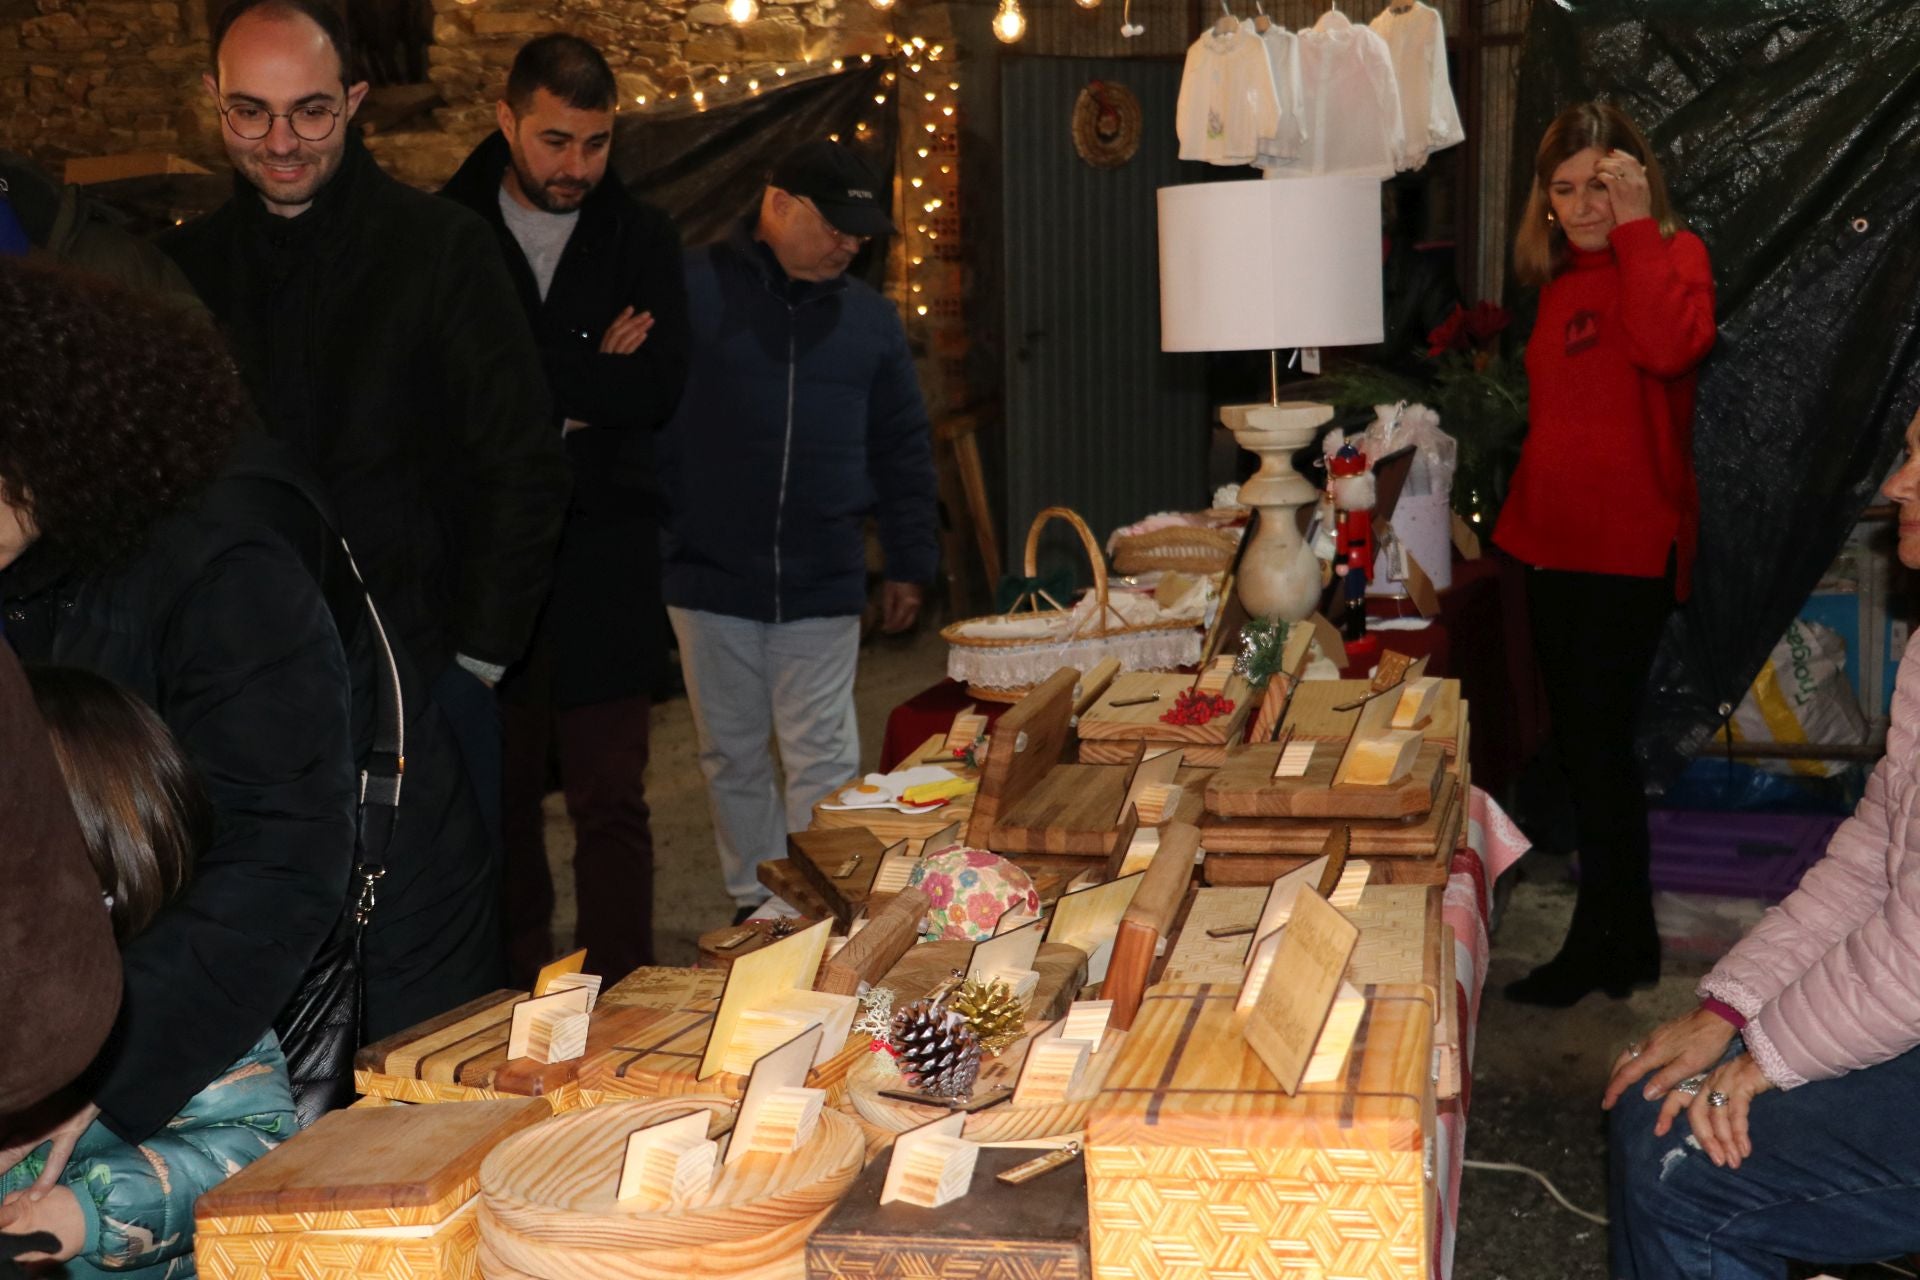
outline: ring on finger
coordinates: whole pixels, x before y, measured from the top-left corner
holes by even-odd
[[[1626,1053],[1630,1059],[1637,1059],[1643,1053],[1643,1046],[1638,1042],[1632,1042],[1626,1048]]]
[[[1715,1108],[1724,1108],[1730,1103],[1729,1095],[1719,1090],[1715,1090],[1708,1094],[1707,1101],[1709,1106]]]
[[[1677,1091],[1691,1097],[1697,1094],[1705,1082],[1706,1076],[1702,1074],[1687,1078],[1679,1083],[1676,1087]]]

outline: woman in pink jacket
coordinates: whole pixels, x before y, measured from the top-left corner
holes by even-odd
[[[1618,1059],[1602,1105],[1611,1108],[1611,1275],[1618,1280],[1785,1280],[1788,1257],[1825,1262],[1869,1262],[1920,1250],[1920,875],[1920,636],[1901,663],[1887,747],[1853,816],[1836,831],[1826,855],[1699,985],[1700,1008],[1661,1026]],[[1907,431],[1905,458],[1883,491],[1899,508],[1899,559],[1920,570],[1920,416]]]

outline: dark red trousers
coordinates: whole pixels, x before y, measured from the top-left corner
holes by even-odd
[[[632,697],[561,710],[544,705],[503,701],[505,761],[503,795],[504,872],[503,913],[513,982],[526,987],[540,966],[556,957],[551,927],[555,895],[545,844],[542,810],[550,752],[556,749],[566,806],[575,830],[576,945],[588,949],[587,967],[610,985],[637,967],[652,964],[653,850],[643,781],[649,753],[649,699]]]

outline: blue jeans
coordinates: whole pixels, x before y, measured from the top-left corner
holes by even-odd
[[[786,834],[809,827],[814,803],[855,777],[860,758],[853,688],[859,648],[859,617],[851,616],[768,623],[669,606],[696,728],[701,768],[706,779],[718,855],[727,890],[738,906],[754,906],[769,896],[756,877],[760,862],[786,857]],[[777,742],[785,791],[777,785],[769,737]]]
[[[1753,1155],[1736,1170],[1717,1166],[1690,1142],[1692,1129],[1683,1114],[1663,1139],[1651,1133],[1660,1104],[1645,1101],[1638,1086],[1628,1090],[1612,1112],[1610,1152],[1610,1274],[1617,1280],[1785,1280],[1788,1259],[1819,1263],[1866,1263],[1920,1250],[1920,1064],[1920,1048],[1871,1068],[1754,1098],[1748,1120]]]

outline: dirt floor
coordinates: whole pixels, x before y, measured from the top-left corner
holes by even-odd
[[[1547,1012],[1507,1003],[1499,988],[1554,953],[1573,907],[1566,860],[1530,854],[1504,894],[1475,1051],[1466,1155],[1473,1161],[1525,1164],[1546,1174],[1572,1203],[1592,1213],[1605,1214],[1605,1125],[1598,1101],[1609,1065],[1621,1047],[1659,1021],[1691,1006],[1693,987],[1712,962],[1706,953],[1669,955],[1660,985],[1618,1002],[1595,994],[1568,1011]],[[733,907],[721,887],[688,704],[681,697],[654,707],[648,789],[657,853],[657,945],[662,964],[692,964],[698,934],[727,922]],[[1513,1174],[1469,1170],[1464,1173],[1455,1272],[1456,1280],[1605,1280],[1606,1230],[1560,1207],[1535,1180]],[[904,641],[877,639],[863,652],[856,687],[864,769],[875,767],[887,711],[942,676],[946,649],[930,628]],[[571,832],[557,795],[548,800],[548,842],[560,906],[556,930],[563,941],[572,931]],[[1846,1280],[1911,1273],[1878,1266],[1828,1270]]]

